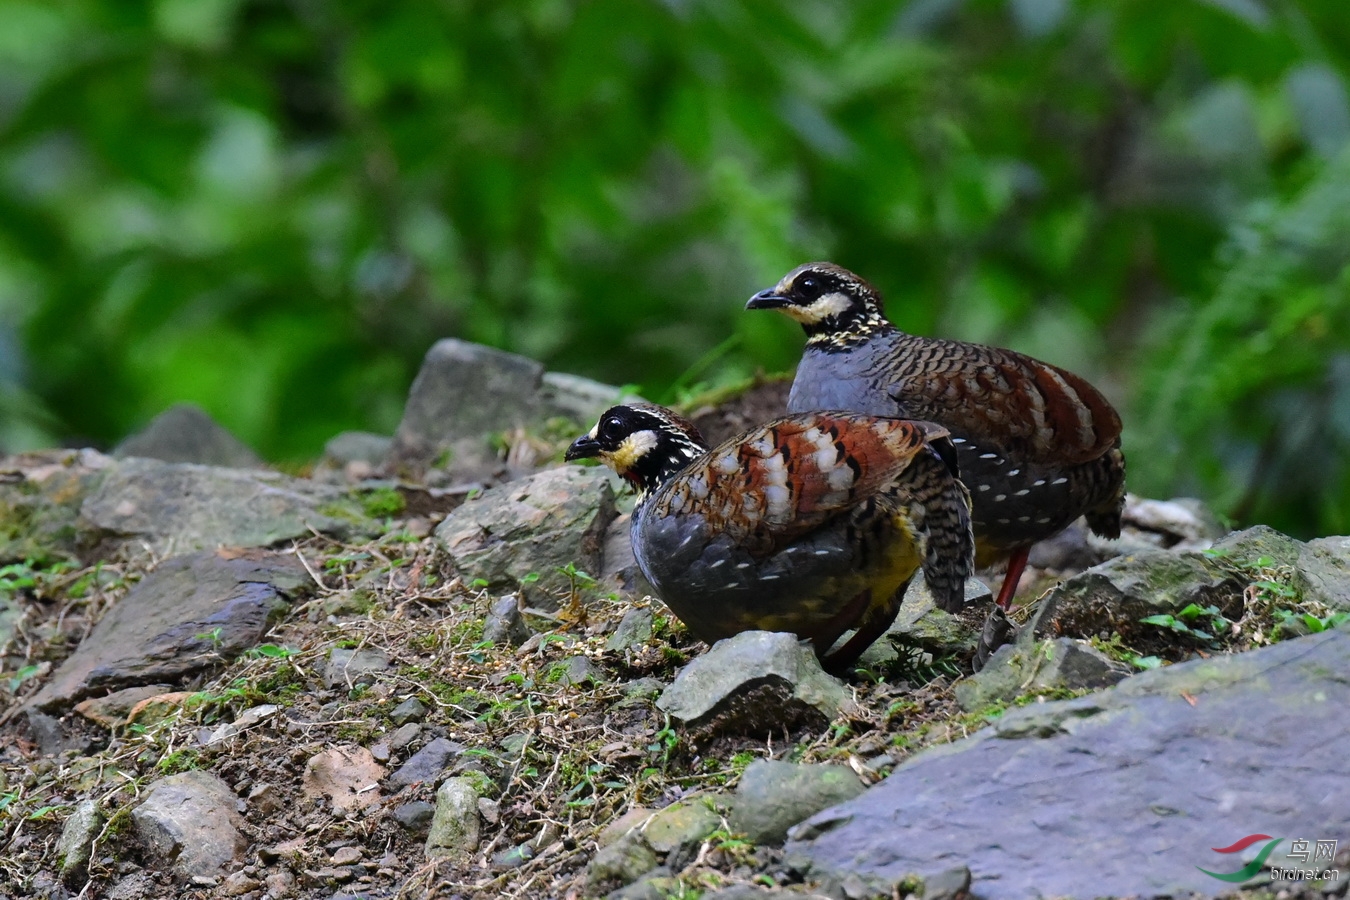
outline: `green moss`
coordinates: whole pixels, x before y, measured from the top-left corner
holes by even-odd
[[[197,752],[191,749],[180,749],[171,752],[159,760],[156,767],[163,775],[170,775],[200,768],[200,761]]]
[[[406,507],[406,500],[399,491],[391,487],[382,487],[363,492],[360,497],[363,510],[368,517],[380,519],[396,516],[403,512]]]
[[[478,795],[484,797],[492,797],[498,794],[498,787],[495,781],[480,771],[470,769],[463,772],[458,776],[468,782]]]

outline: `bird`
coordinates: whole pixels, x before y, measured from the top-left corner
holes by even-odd
[[[745,431],[710,449],[694,424],[669,409],[643,402],[608,408],[590,432],[577,438],[563,454],[568,462],[592,457],[607,465],[636,490],[637,500],[630,522],[630,538],[637,564],[660,598],[697,638],[711,643],[747,630],[787,631],[812,641],[816,654],[832,672],[845,669],[893,623],[910,580],[921,568],[938,606],[954,612],[964,604],[964,583],[974,567],[968,493],[956,476],[956,455],[944,429],[928,423],[826,411],[786,416]],[[830,648],[852,627],[858,631],[833,653]]]
[[[1057,534],[1082,515],[1093,532],[1105,538],[1119,538],[1125,495],[1125,468],[1119,414],[1099,391],[1078,375],[1014,351],[975,343],[915,336],[901,331],[884,316],[880,293],[863,278],[831,262],[812,262],[791,270],[772,288],[755,293],[746,303],[746,310],[775,309],[801,325],[807,340],[787,401],[787,411],[797,413],[818,409],[842,409],[873,415],[929,420],[946,428],[957,451],[961,476],[971,493],[977,567],[987,568],[1007,559],[1006,574],[996,602],[1001,610],[1009,609],[1033,544]]]

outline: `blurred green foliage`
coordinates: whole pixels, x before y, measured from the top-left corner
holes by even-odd
[[[421,355],[435,338],[454,334],[535,356],[553,368],[641,386],[651,395],[793,365],[802,339],[786,319],[741,313],[743,299],[807,258],[830,258],[866,275],[886,293],[892,317],[907,330],[1002,343],[1072,368],[1099,382],[1125,411],[1132,488],[1155,495],[1194,492],[1241,519],[1266,521],[1299,534],[1350,530],[1350,302],[1347,298],[1350,211],[1350,20],[1344,0],[674,0],[556,0],[324,3],[301,0],[0,0],[0,442],[12,450],[56,440],[111,444],[174,400],[194,400],[271,459],[307,459],[340,428],[392,429]]]

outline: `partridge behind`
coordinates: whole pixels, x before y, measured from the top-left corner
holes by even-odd
[[[662,407],[635,404],[608,409],[594,429],[571,444],[566,458],[597,457],[630,482],[640,493],[629,530],[635,558],[659,596],[699,639],[715,641],[749,629],[788,631],[812,640],[819,655],[834,669],[849,664],[892,623],[910,578],[921,568],[940,607],[954,611],[961,607],[973,552],[968,496],[955,475],[955,452],[944,430],[932,424],[822,411],[782,418],[708,449],[692,424]],[[828,658],[826,653],[850,627],[859,632]]]
[[[1082,514],[1095,534],[1118,538],[1123,507],[1125,463],[1120,447],[1121,420],[1115,410],[1096,389],[1075,374],[1013,351],[965,342],[927,338],[903,333],[884,317],[878,292],[859,276],[831,263],[811,263],[790,271],[776,286],[751,297],[746,309],[777,309],[802,325],[808,340],[787,402],[790,413],[819,409],[845,409],[875,415],[933,420],[948,429],[958,454],[961,476],[971,491],[978,566],[1011,559],[998,604],[1009,605],[1031,545],[1060,532]]]

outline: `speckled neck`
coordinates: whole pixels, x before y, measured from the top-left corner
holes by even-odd
[[[898,329],[878,312],[870,309],[841,321],[839,317],[831,317],[811,326],[802,326],[807,335],[807,348],[829,353],[846,351],[881,335],[899,333]]]

